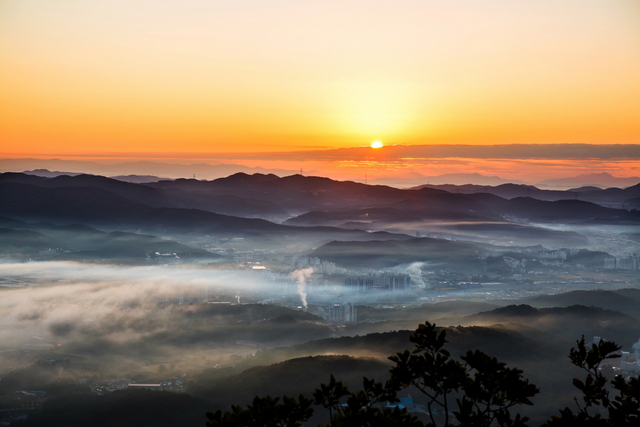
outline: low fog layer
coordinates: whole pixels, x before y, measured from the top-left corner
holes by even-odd
[[[318,317],[307,312],[308,279],[313,272],[312,268],[301,269],[279,279],[265,271],[218,269],[193,266],[122,266],[64,262],[0,263],[0,272],[4,285],[0,290],[0,349],[55,349],[62,345],[62,350],[96,354],[94,347],[121,354],[162,352],[167,347],[206,346],[211,349],[221,342],[234,343],[239,339],[259,345],[284,344],[329,336],[331,332]],[[323,286],[314,296],[328,305],[348,297],[350,301],[366,301],[370,296],[354,293],[343,286]],[[256,331],[260,324],[283,315],[310,322],[299,326],[285,325],[299,330],[299,335],[289,330],[289,336],[278,334],[278,326],[270,325],[271,331],[261,337]],[[299,306],[298,311],[272,305],[231,305],[236,303],[255,302],[265,299],[272,303],[274,298],[289,306]],[[228,325],[238,321],[250,322],[245,324]]]
[[[206,292],[219,295],[227,295],[227,300],[232,299],[238,294],[266,285],[246,272],[189,268],[153,267],[123,267],[65,262],[43,262],[39,263],[0,263],[0,276],[7,278],[14,277],[18,282],[29,286],[2,289],[0,301],[0,340],[3,348],[55,345],[59,343],[75,339],[99,338],[119,343],[133,342],[142,339],[144,334],[156,334],[172,325],[157,320],[158,315],[167,315],[167,310],[159,310],[159,305],[167,301],[178,303],[193,298],[201,300]]]

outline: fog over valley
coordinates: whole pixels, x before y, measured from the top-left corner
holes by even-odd
[[[180,179],[137,182],[84,174],[45,177],[6,172],[0,175],[0,418],[4,424],[68,426],[149,425],[162,421],[169,426],[203,425],[205,413],[253,403],[254,396],[310,396],[333,375],[351,390],[361,389],[363,375],[383,382],[397,365],[388,357],[412,348],[416,327],[427,322],[445,330],[451,357],[462,362],[467,351],[478,350],[519,369],[541,391],[517,411],[530,418],[530,425],[540,425],[572,402],[579,391],[571,383],[578,370],[566,361],[569,351],[583,335],[587,344],[613,341],[622,347],[622,357],[608,360],[601,372],[628,377],[640,373],[640,215],[635,206],[639,185],[619,189],[574,191],[526,189],[482,186],[399,188],[300,175],[236,174],[213,180]],[[406,413],[424,422],[445,420],[446,414],[431,407],[429,399],[414,385],[396,391]],[[329,422],[329,415],[317,410],[305,426]],[[126,407],[141,415],[131,418],[114,409]],[[382,411],[394,404],[387,400],[371,407]],[[103,421],[85,425],[87,417]]]

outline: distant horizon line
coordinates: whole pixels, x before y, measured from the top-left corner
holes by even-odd
[[[498,149],[516,150],[518,153],[495,153],[489,158],[523,158],[592,158],[627,159],[640,158],[640,143],[631,144],[556,143],[542,143],[538,144],[524,143],[510,143],[506,144],[390,144],[375,150],[380,154],[389,154],[389,151],[400,151],[429,150],[428,157],[451,157],[474,158],[483,151],[492,151]],[[68,160],[72,158],[113,160],[122,159],[167,159],[189,159],[212,160],[271,158],[278,155],[293,156],[303,156],[311,154],[336,154],[340,153],[349,154],[354,150],[373,153],[369,144],[349,147],[327,148],[320,149],[316,148],[308,149],[250,152],[226,152],[210,151],[188,152],[98,152],[62,153],[0,153],[0,159],[11,159]],[[469,149],[474,152],[464,156],[457,152],[447,153],[447,149],[457,148]],[[557,149],[580,149],[580,153],[554,152],[547,152],[543,148]],[[604,150],[615,151],[617,155],[608,155],[602,156]],[[590,149],[595,149],[599,153],[593,153],[589,153]],[[481,158],[487,158],[484,154]]]

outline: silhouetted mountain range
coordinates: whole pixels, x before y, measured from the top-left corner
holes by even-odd
[[[240,194],[244,197],[272,202],[284,209],[294,213],[307,212],[314,209],[353,206],[368,206],[374,203],[389,203],[401,200],[407,197],[405,190],[384,186],[371,186],[350,181],[336,181],[328,178],[297,175],[293,175],[280,178],[275,175],[268,175],[258,174],[250,175],[239,173],[231,176],[210,181],[202,181],[182,179],[173,181],[162,181],[151,185],[156,188],[173,188],[197,192],[202,195]],[[439,190],[427,190],[432,193]]]
[[[277,169],[270,169],[258,167],[250,167],[238,164],[208,164],[204,163],[184,164],[168,163],[149,161],[131,161],[119,163],[102,163],[78,160],[21,158],[23,159],[0,159],[0,171],[13,172],[20,172],[28,170],[43,169],[62,171],[67,171],[78,174],[97,174],[107,176],[114,176],[136,174],[141,175],[164,176],[175,178],[193,177],[195,175],[200,179],[215,179],[239,172],[252,173],[273,173],[281,176],[293,174],[295,170]]]
[[[163,200],[164,195],[160,190],[142,185],[126,183],[101,177],[87,176],[53,178],[49,180],[37,177],[28,177],[29,180],[41,180],[45,183],[69,181],[73,184],[92,183],[114,190],[126,197],[96,186],[73,186],[47,187],[11,182],[26,175],[4,174],[0,176],[0,198],[4,201],[0,206],[0,215],[27,221],[48,221],[58,224],[85,224],[107,230],[141,230],[148,233],[196,233],[221,237],[243,237],[277,239],[288,235],[301,240],[316,241],[321,244],[335,239],[364,240],[378,239],[382,237],[403,239],[408,237],[386,233],[373,234],[358,230],[349,230],[327,227],[301,227],[282,225],[261,219],[243,218],[194,209],[156,207],[132,200],[136,198],[154,203]]]
[[[32,170],[29,170],[21,172],[28,175],[33,175],[48,178],[52,178],[63,175],[72,176],[80,175],[83,173],[78,173],[58,171],[50,171],[47,169],[36,169]]]
[[[143,183],[156,182],[162,180],[166,180],[170,178],[148,175],[140,175],[130,174],[128,175],[121,175],[113,176],[109,177],[120,181],[135,183]],[[78,173],[58,171],[50,171],[46,169],[35,169],[33,170],[21,172],[28,175],[32,175],[39,176],[47,178],[52,178],[64,175],[71,176],[83,175],[83,173]]]
[[[519,180],[511,180],[502,178],[498,176],[488,176],[477,173],[453,173],[430,176],[424,175],[416,172],[412,172],[403,176],[382,177],[369,180],[370,184],[388,185],[402,188],[420,186],[429,184],[434,185],[463,185],[467,184],[480,185],[498,185],[506,183],[523,184],[527,184]]]
[[[255,174],[251,175],[240,173],[212,181],[203,181],[184,179],[144,184],[134,184],[94,175],[62,176],[46,178],[22,174],[7,173],[0,175],[0,184],[27,184],[42,188],[74,188],[79,192],[81,187],[105,190],[134,202],[154,207],[200,209],[212,212],[274,219],[286,217],[287,212],[305,212],[321,210],[343,217],[340,222],[357,221],[361,214],[358,209],[387,209],[388,219],[395,221],[410,221],[431,219],[444,220],[502,220],[506,216],[514,216],[527,220],[540,222],[593,220],[638,221],[639,214],[617,209],[609,209],[581,200],[575,200],[575,193],[567,199],[550,202],[529,197],[513,197],[508,200],[488,194],[457,194],[435,189],[402,190],[384,186],[373,186],[347,181],[336,181],[326,178],[296,175],[280,178],[274,175]],[[579,193],[583,200],[593,193],[601,200],[626,200],[640,194],[640,185],[623,190],[613,189]],[[508,197],[533,191],[543,197],[549,193],[534,188],[507,185],[496,187],[496,191]],[[311,214],[288,222],[297,225],[326,225],[327,221],[319,218],[309,221]],[[335,209],[356,209],[351,213]],[[553,192],[555,199],[562,196]]]
[[[249,217],[262,217],[266,218],[279,217],[286,217],[286,212],[268,201],[251,200],[234,195],[219,195],[208,197],[195,193],[172,188],[166,190],[158,189],[145,185],[121,181],[113,178],[91,175],[61,176],[49,178],[13,173],[0,174],[0,184],[8,183],[25,184],[48,188],[84,188],[91,187],[108,191],[118,196],[126,198],[133,202],[145,204],[153,207],[192,208],[233,215]]]
[[[106,230],[142,231],[150,234],[195,233],[220,237],[244,237],[277,244],[284,238],[294,238],[307,245],[318,247],[331,241],[407,240],[406,233],[425,232],[508,245],[551,245],[555,247],[579,247],[587,244],[587,240],[576,232],[555,230],[527,224],[532,223],[597,224],[601,223],[638,224],[640,215],[638,211],[608,208],[581,200],[542,201],[529,197],[504,198],[491,194],[456,194],[437,189],[402,190],[390,187],[336,181],[326,178],[294,175],[281,178],[275,175],[240,173],[212,181],[185,179],[145,184],[136,184],[94,175],[60,176],[49,178],[16,173],[0,174],[0,215],[25,221],[48,221],[58,225],[71,224],[84,224]],[[411,262],[418,252],[408,247],[384,250],[386,262]],[[615,193],[632,194],[640,185],[625,190],[615,189],[593,191],[598,194]],[[285,219],[292,211],[303,214],[279,224],[264,219]],[[353,257],[368,257],[358,250]],[[518,186],[500,186],[506,189],[518,189]],[[383,230],[388,233],[372,233],[367,231]],[[383,247],[392,248],[392,243],[384,243]]]

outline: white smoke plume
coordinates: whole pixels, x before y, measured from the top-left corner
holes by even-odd
[[[410,276],[412,285],[417,286],[425,287],[426,285],[422,277],[422,268],[427,264],[423,262],[414,262],[410,264],[405,264],[399,265],[393,268],[396,273],[407,274]]]
[[[420,286],[426,286],[422,278],[422,269],[425,264],[424,262],[415,262],[411,264],[406,268],[406,274],[410,274],[409,275],[413,284]]]
[[[307,301],[306,284],[310,278],[314,271],[315,270],[311,267],[308,268],[295,270],[290,275],[297,280],[297,292],[300,296],[301,302],[306,312],[308,305]]]

